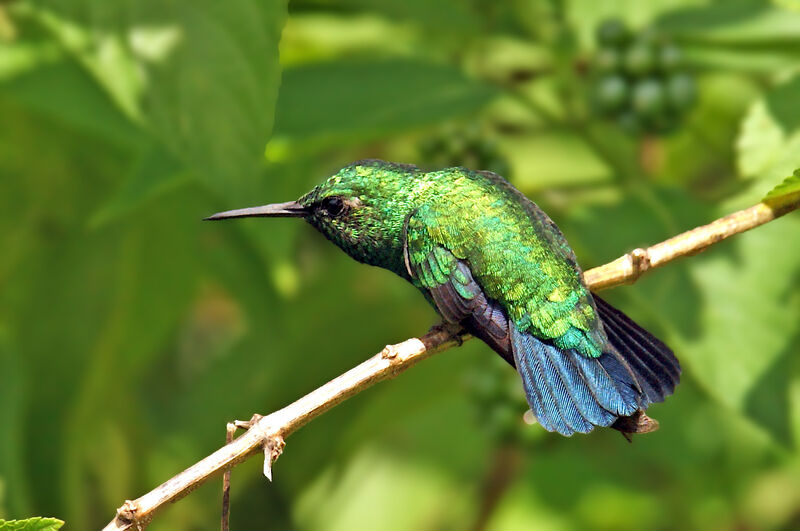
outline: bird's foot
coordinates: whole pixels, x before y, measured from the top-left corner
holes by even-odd
[[[456,341],[458,346],[463,345],[463,336],[468,334],[460,324],[443,321],[433,325],[429,330],[428,333],[446,332],[452,339]]]
[[[658,429],[659,425],[658,421],[647,416],[642,410],[636,412],[632,415],[627,417],[620,417],[610,426],[614,429],[619,430],[628,442],[633,442],[632,435],[652,432]]]

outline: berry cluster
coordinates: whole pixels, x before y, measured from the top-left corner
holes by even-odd
[[[432,169],[439,169],[456,166],[462,166],[470,169],[491,171],[510,179],[510,168],[506,159],[499,150],[496,143],[483,132],[480,127],[473,126],[458,128],[449,128],[429,137],[423,139],[419,144],[419,151],[424,165]]]
[[[621,128],[631,133],[669,133],[676,127],[685,113],[693,104],[696,98],[695,80],[684,68],[680,49],[652,28],[635,35],[619,19],[610,19],[599,25],[596,32],[596,37],[599,47],[594,60],[595,78],[592,87],[592,101],[603,116],[616,119]]]

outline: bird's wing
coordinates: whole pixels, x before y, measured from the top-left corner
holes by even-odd
[[[446,245],[432,236],[430,224],[435,223],[429,215],[413,213],[407,218],[404,239],[404,257],[409,275],[413,283],[428,294],[445,320],[463,325],[469,332],[483,340],[515,367],[521,376],[528,402],[541,425],[548,430],[570,435],[576,432],[587,433],[597,426],[611,426],[618,418],[633,415],[651,401],[649,389],[643,389],[639,382],[644,379],[615,348],[610,347],[598,357],[587,357],[575,349],[560,349],[553,340],[538,337],[529,330],[520,329],[508,316],[506,308],[488,296],[475,278],[467,260],[458,258]],[[656,399],[663,401],[663,394]]]
[[[507,198],[495,190],[482,195],[471,195],[466,198],[446,196],[420,206],[408,219],[407,238],[418,238],[419,250],[413,250],[413,242],[409,241],[409,249],[422,255],[416,259],[420,260],[437,244],[468,264],[475,280],[482,288],[487,297],[498,302],[518,328],[544,340],[552,340],[561,348],[575,348],[588,357],[600,356],[606,341],[588,290],[581,280],[580,272],[566,242],[544,213],[518,192]]]
[[[451,251],[427,237],[423,220],[412,215],[406,222],[404,257],[408,273],[414,284],[428,294],[434,305],[445,320],[449,322],[462,324],[468,331],[488,344],[513,366],[514,362],[511,351],[509,323],[506,313],[498,302],[490,300],[475,280],[467,263],[455,257]]]

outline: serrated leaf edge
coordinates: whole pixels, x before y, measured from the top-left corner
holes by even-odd
[[[769,191],[761,201],[773,200],[784,197],[789,195],[800,194],[800,169],[796,169],[793,174],[785,179]]]

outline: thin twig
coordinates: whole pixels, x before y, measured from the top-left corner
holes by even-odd
[[[584,275],[584,281],[595,291],[621,285],[634,283],[640,275],[647,271],[661,266],[681,257],[700,253],[708,247],[738,233],[744,232],[773,220],[800,207],[800,194],[792,194],[767,203],[763,202],[721,218],[709,224],[688,231],[646,249],[636,249],[609,263],[587,271]]]
[[[223,491],[222,500],[221,523],[221,531],[229,531],[230,499],[231,468],[229,467],[223,472]],[[237,428],[235,422],[228,422],[226,428],[226,445],[231,443]]]
[[[422,360],[459,344],[470,336],[454,337],[451,331],[443,329],[433,331],[420,338],[413,338],[395,345],[389,345],[373,357],[280,410],[263,417],[256,415],[243,435],[136,500],[128,500],[117,511],[116,517],[105,527],[104,531],[144,529],[158,509],[181,498],[203,483],[263,450],[265,454],[265,473],[271,473],[271,464],[282,452],[285,438],[305,424],[348,398],[379,382],[395,376]],[[766,203],[761,203],[684,233],[646,249],[637,249],[608,264],[587,271],[583,277],[592,291],[635,282],[641,274],[683,256],[695,254],[724,239],[766,223],[800,207],[800,193]]]

